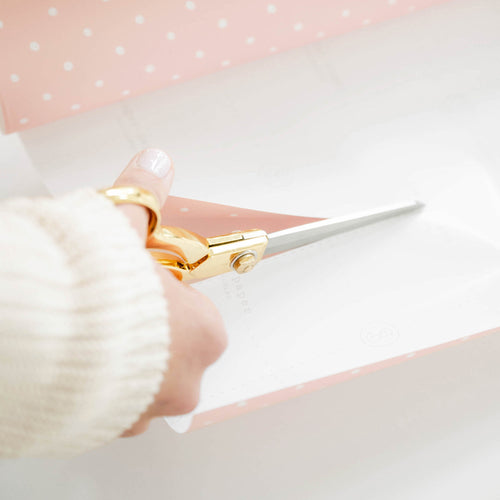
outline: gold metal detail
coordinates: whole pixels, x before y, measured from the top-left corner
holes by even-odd
[[[263,256],[268,240],[266,232],[258,229],[228,234],[211,238],[205,238],[195,233],[176,227],[162,226],[147,239],[147,247],[158,262],[173,272],[178,279],[188,282],[201,280],[235,270],[240,273],[250,271]]]
[[[98,191],[116,204],[136,204],[142,206],[148,210],[149,214],[148,235],[150,235],[155,231],[159,224],[161,219],[161,208],[155,195],[145,189],[133,186],[118,186],[100,190]]]
[[[256,265],[257,261],[255,253],[251,251],[247,251],[240,254],[236,256],[236,258],[232,260],[231,267],[239,274],[243,274],[248,272],[252,270]]]
[[[99,191],[116,204],[122,204],[131,203],[143,206],[150,212],[149,233],[146,245],[152,256],[163,266],[170,270],[179,280],[187,282],[197,281],[235,270],[239,273],[249,272],[260,261],[264,254],[268,241],[267,232],[257,229],[246,231],[240,231],[224,235],[207,238],[182,228],[160,225],[161,217],[160,207],[155,196],[147,190],[132,186],[120,186]]]

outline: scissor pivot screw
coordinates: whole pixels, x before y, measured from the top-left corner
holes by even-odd
[[[235,257],[231,263],[231,267],[239,274],[247,273],[253,269],[256,265],[257,261],[255,253],[251,251],[246,252],[242,253]]]

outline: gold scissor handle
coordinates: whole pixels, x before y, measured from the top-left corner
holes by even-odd
[[[240,274],[250,271],[261,260],[268,242],[267,233],[258,229],[236,232],[225,235],[207,238],[182,228],[160,225],[161,219],[160,208],[155,196],[147,190],[133,186],[120,186],[99,191],[116,204],[125,203],[131,203],[140,205],[146,208],[150,213],[148,236],[146,246],[154,258],[163,266],[170,270],[181,281],[198,281],[234,270]]]
[[[186,282],[197,281],[234,270],[240,274],[250,271],[261,260],[268,242],[267,232],[257,229],[232,233],[220,236],[205,238],[193,232],[178,227],[160,226],[147,240],[147,247],[155,259],[163,266],[167,268],[179,279]]]
[[[97,191],[116,204],[134,204],[139,205],[147,209],[149,213],[148,231],[148,235],[152,234],[156,229],[160,223],[161,217],[160,207],[155,195],[145,189],[134,186],[117,186]]]

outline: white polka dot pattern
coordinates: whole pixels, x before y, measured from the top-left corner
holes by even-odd
[[[408,13],[446,0],[341,0],[334,2],[319,0],[276,0],[269,2],[246,2],[231,0],[148,2],[142,0],[94,1],[91,8],[82,8],[80,2],[35,2],[36,8],[24,9],[21,2],[12,2],[1,11],[0,40],[6,34],[9,40],[9,52],[0,55],[0,101],[4,107],[6,132],[11,132],[44,123],[161,87],[301,45]]]

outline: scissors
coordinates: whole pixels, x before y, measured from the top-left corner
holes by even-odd
[[[150,214],[148,235],[146,246],[152,255],[160,264],[168,269],[180,280],[186,282],[200,281],[214,276],[233,271],[239,274],[250,272],[263,257],[301,247],[328,237],[393,217],[412,212],[423,207],[423,203],[415,200],[390,205],[347,215],[305,224],[272,233],[259,229],[240,231],[213,237],[204,237],[191,231],[178,227],[162,226],[160,208],[155,196],[145,189],[129,186],[108,188],[100,192],[116,203],[134,203],[146,208]]]

